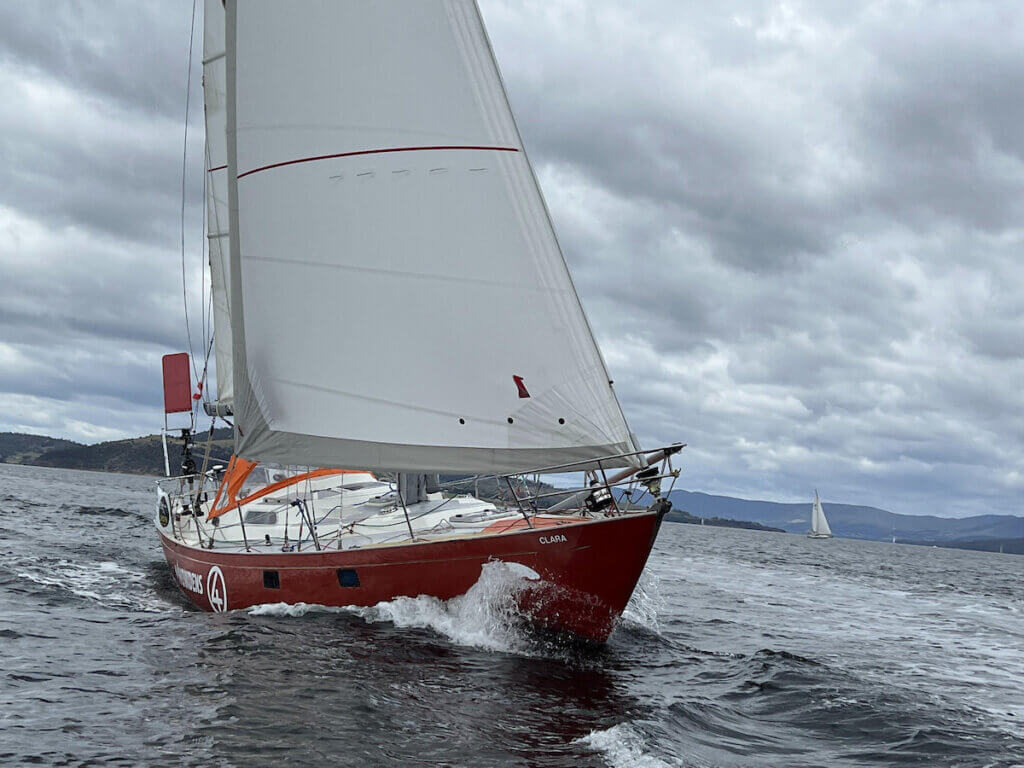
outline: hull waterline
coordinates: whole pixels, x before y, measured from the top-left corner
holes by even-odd
[[[334,606],[370,606],[402,596],[428,595],[444,600],[463,594],[479,580],[484,564],[493,561],[520,563],[540,576],[519,594],[520,608],[530,620],[546,628],[563,631],[597,642],[606,641],[630,598],[649,556],[663,516],[652,511],[547,528],[523,528],[504,533],[354,550],[275,553],[222,552],[185,545],[161,534],[163,551],[181,591],[199,608],[210,611],[234,610],[267,603],[307,603]]]

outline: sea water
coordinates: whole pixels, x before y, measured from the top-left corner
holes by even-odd
[[[253,766],[283,765],[574,766],[1024,766],[1024,557],[673,524],[664,525],[648,568],[620,625],[607,645],[597,649],[538,636],[518,619],[514,597],[532,575],[500,564],[490,565],[468,595],[446,602],[427,597],[405,598],[358,610],[275,604],[220,615],[195,612],[174,586],[150,520],[156,504],[151,478],[0,465],[0,765]]]

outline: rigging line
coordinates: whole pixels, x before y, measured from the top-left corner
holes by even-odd
[[[204,347],[208,339],[207,333],[206,292],[205,278],[206,272],[206,249],[209,244],[205,235],[207,224],[207,208],[206,204],[207,184],[207,174],[203,174],[203,211],[202,218],[200,251],[201,299],[201,330]]]
[[[215,336],[215,330],[213,320],[213,297],[212,270],[209,296],[206,298],[204,288],[204,303],[206,318],[204,325],[204,344],[206,348],[204,360],[204,402],[211,400],[208,394],[205,380],[208,374],[209,361],[213,348]],[[208,219],[206,201],[207,187],[206,174],[204,174],[204,210],[203,214],[204,220],[204,225],[202,234],[205,235]],[[207,264],[212,253],[208,250],[202,250],[209,247],[208,239],[204,236],[200,251],[205,253]],[[204,277],[206,265],[201,265]]]
[[[208,313],[209,332],[212,337],[214,333],[212,311],[213,289],[212,258],[212,244],[207,234],[210,230],[212,222],[210,218],[210,200],[208,196],[213,196],[213,188],[209,182],[209,173],[203,173],[203,218],[204,224],[203,229],[204,241],[202,246],[207,259],[202,269],[210,268],[210,307]],[[204,156],[203,167],[207,168],[210,164],[210,151],[208,137],[204,142]],[[204,99],[206,94],[205,74],[204,75],[203,85]],[[208,131],[205,119],[205,101],[204,102],[204,128]],[[220,231],[219,224],[216,231]]]
[[[207,306],[208,328],[209,333],[208,342],[208,347],[206,355],[206,361],[208,361],[212,350],[215,337],[215,330],[213,327],[212,314],[212,304],[213,298],[211,285],[211,294],[207,301]]]
[[[199,503],[204,489],[205,482],[207,478],[207,473],[216,420],[214,416],[211,420],[207,441],[205,448],[203,461],[199,481],[199,486],[196,495],[196,502]]]
[[[211,353],[214,334],[213,309],[213,295],[212,270],[210,274],[209,294],[206,293],[205,282],[206,271],[209,266],[209,261],[211,253],[209,249],[210,244],[208,239],[205,235],[209,224],[208,209],[206,204],[207,186],[206,176],[204,173],[203,216],[203,228],[200,234],[202,238],[201,249],[201,268],[204,281],[203,294],[205,311],[204,330],[204,344],[208,344],[204,368]]]
[[[186,83],[186,91],[181,184],[181,203],[180,220],[182,280],[184,312],[189,353],[194,375],[199,378],[198,369],[193,358],[193,348],[188,313],[187,284],[185,254],[185,218],[186,198],[187,146],[190,100],[191,80],[197,0],[193,0],[190,33],[190,37]]]
[[[203,371],[201,380],[203,384],[202,392],[202,403],[212,402],[212,398],[210,397],[206,383],[209,371],[209,362],[214,342],[212,334],[205,348]]]

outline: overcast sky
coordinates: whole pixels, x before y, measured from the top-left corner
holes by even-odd
[[[824,500],[878,505],[896,512],[954,515],[1024,512],[1024,6],[1021,2],[765,1],[480,0],[512,102],[579,288],[631,424],[645,444],[686,441],[684,488],[757,498],[807,501],[817,487]],[[182,310],[179,230],[183,119],[191,2],[97,1],[0,4],[0,429],[49,434],[89,442],[154,432],[161,423],[160,355],[186,348]],[[200,338],[201,94],[194,75],[188,254],[195,337]]]

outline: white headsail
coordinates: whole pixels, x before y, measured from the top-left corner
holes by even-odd
[[[206,0],[204,16],[203,71],[204,99],[206,126],[206,147],[205,158],[209,256],[215,333],[215,355],[217,375],[217,399],[222,406],[230,407],[233,399],[232,340],[228,283],[229,235],[226,128],[225,12],[222,0]]]
[[[812,534],[823,536],[831,536],[832,532],[824,513],[817,491],[815,491],[815,499],[812,510]]]
[[[554,234],[552,224],[526,155],[474,0],[377,0],[370,2],[230,0],[227,4],[227,125],[231,247],[230,266],[236,450],[242,457],[293,464],[421,471],[513,471],[631,451],[634,446]]]

